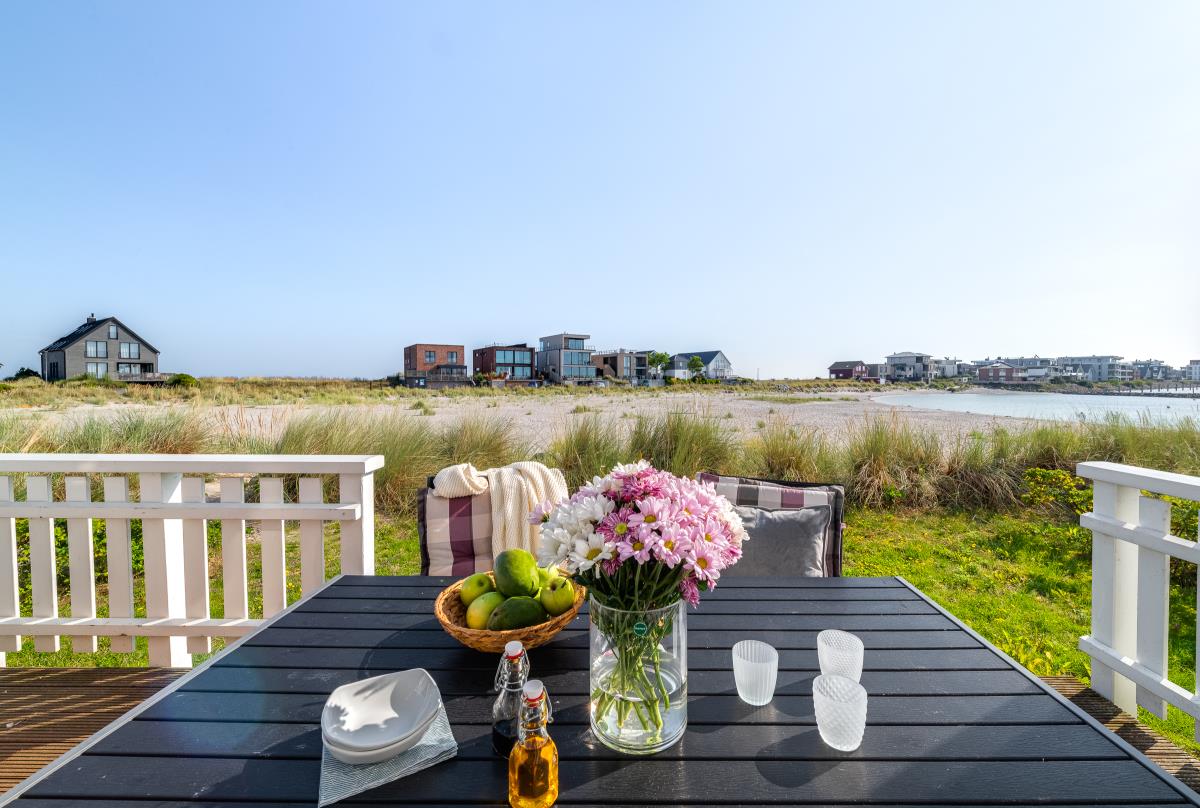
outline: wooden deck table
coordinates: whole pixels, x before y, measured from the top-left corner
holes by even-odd
[[[901,578],[748,578],[727,580],[689,615],[689,726],[681,743],[651,758],[629,758],[590,742],[587,731],[587,626],[584,614],[550,644],[531,653],[532,675],[545,681],[555,707],[551,733],[560,751],[560,804],[644,804],[1141,805],[1200,804],[1196,795],[975,634]],[[491,683],[498,657],[464,649],[442,631],[432,614],[432,600],[450,578],[341,577],[283,613],[39,774],[20,790],[17,808],[222,806],[226,808],[313,806],[317,795],[321,749],[319,715],[328,692],[344,683],[402,668],[426,667],[440,687],[460,747],[456,759],[362,795],[351,804],[505,803],[506,767],[490,750]],[[815,725],[810,683],[817,672],[816,633],[830,627],[856,632],[867,646],[862,682],[870,694],[866,734],[860,750],[844,754],[822,744]],[[781,651],[776,697],[759,709],[740,702],[734,687],[730,648],[744,637],[766,640]]]

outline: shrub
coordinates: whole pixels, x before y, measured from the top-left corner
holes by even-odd
[[[845,450],[848,475],[846,480],[847,494],[853,501],[871,507],[885,507],[900,504],[915,507],[926,507],[937,503],[937,480],[942,458],[941,445],[934,434],[918,434],[907,424],[896,419],[877,418],[868,421],[852,435]]]
[[[1058,469],[1029,468],[1024,471],[1024,491],[1021,498],[1024,503],[1032,507],[1054,510],[1077,517],[1090,509],[1092,496],[1090,483],[1086,479],[1080,478],[1069,472]]]
[[[563,471],[569,489],[574,490],[595,476],[605,474],[616,464],[629,461],[621,432],[610,423],[595,415],[571,420],[553,441],[545,455],[544,462]]]
[[[635,458],[644,458],[658,468],[682,476],[690,476],[700,471],[709,470],[717,471],[736,468],[739,458],[739,449],[732,435],[720,425],[719,421],[701,414],[676,411],[654,416],[638,416],[629,437],[628,455]]]
[[[185,373],[175,373],[167,380],[166,384],[171,387],[178,388],[193,388],[199,386],[199,381],[192,375]]]
[[[771,419],[749,442],[746,449],[745,466],[748,472],[756,476],[782,480],[819,481],[834,479],[840,476],[834,468],[833,453],[822,435],[815,429],[799,430],[778,419]]]

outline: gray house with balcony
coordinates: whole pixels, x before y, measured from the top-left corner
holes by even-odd
[[[535,357],[537,371],[550,381],[565,384],[591,383],[597,378],[597,369],[592,362],[593,347],[586,344],[591,335],[565,332],[540,338],[539,347]]]
[[[159,371],[159,351],[116,318],[110,317],[98,319],[92,314],[78,327],[40,351],[42,378],[48,381],[58,381],[85,375],[97,378],[110,378],[136,381],[153,379]]]

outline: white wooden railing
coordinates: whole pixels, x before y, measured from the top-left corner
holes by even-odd
[[[1079,523],[1093,534],[1092,615],[1091,634],[1081,638],[1079,648],[1090,655],[1092,663],[1092,688],[1131,715],[1136,715],[1138,704],[1159,717],[1165,717],[1167,703],[1200,719],[1200,695],[1169,681],[1167,674],[1168,644],[1169,558],[1200,564],[1200,546],[1195,537],[1171,536],[1171,503],[1142,493],[1147,492],[1200,502],[1200,478],[1105,462],[1091,462],[1078,465],[1077,475],[1093,480],[1093,511],[1082,515]],[[1200,667],[1196,684],[1200,688]]]
[[[132,652],[135,636],[147,637],[150,666],[191,667],[191,655],[210,651],[210,638],[242,636],[287,606],[287,582],[298,574],[302,593],[307,594],[325,582],[324,523],[339,523],[341,573],[374,574],[373,473],[384,465],[381,456],[0,454],[0,654],[21,650],[21,636],[32,636],[36,651],[57,652],[60,636],[70,636],[73,651],[96,651],[98,636],[109,636],[113,652]],[[223,617],[211,617],[207,521],[220,521]],[[108,618],[97,617],[93,519],[104,520],[107,554]],[[54,543],[55,520],[65,520],[69,553],[69,616],[60,616]],[[261,547],[262,618],[252,618],[249,609],[250,576],[247,561],[247,520],[251,523]],[[30,615],[21,615],[17,520],[28,519]],[[130,529],[133,522],[141,522],[144,596],[136,603]],[[285,558],[285,524],[298,521],[300,570],[289,570]],[[323,477],[338,477],[338,502],[324,502]],[[295,477],[298,503],[285,502],[284,482]],[[246,483],[257,480],[258,502],[246,502]],[[132,498],[130,480],[136,480],[139,496]],[[102,501],[92,501],[93,490],[102,490]],[[15,497],[23,483],[24,499]]]

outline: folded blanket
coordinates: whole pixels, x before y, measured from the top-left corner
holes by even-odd
[[[434,495],[449,498],[475,495],[491,490],[492,540],[493,557],[506,549],[522,548],[536,554],[538,545],[538,526],[528,524],[528,515],[540,503],[546,500],[557,502],[567,497],[568,493],[565,479],[560,471],[534,461],[521,461],[507,466],[478,472],[471,464],[460,464],[442,469],[434,478]]]

